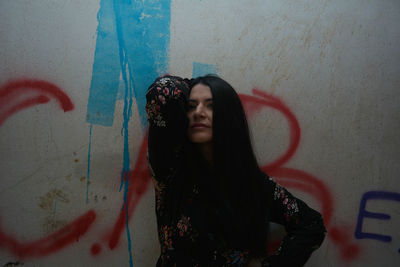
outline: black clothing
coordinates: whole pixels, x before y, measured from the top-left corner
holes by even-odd
[[[157,267],[176,267],[245,266],[251,259],[252,252],[248,249],[239,249],[228,247],[222,238],[221,229],[215,221],[215,211],[211,208],[204,204],[204,197],[208,197],[209,193],[201,183],[202,179],[185,179],[189,172],[186,162],[188,141],[186,137],[187,122],[186,111],[186,100],[188,96],[188,89],[185,81],[177,77],[168,76],[158,79],[149,89],[146,96],[147,100],[146,110],[148,114],[149,124],[149,145],[148,154],[150,170],[154,179],[156,195],[156,210],[159,240],[161,247],[161,255],[157,263]],[[325,237],[325,229],[321,215],[316,211],[310,208],[302,201],[294,197],[284,188],[265,175],[263,192],[268,196],[269,200],[266,204],[270,221],[283,225],[287,233],[276,253],[272,255],[265,254],[260,260],[263,266],[303,266],[313,251],[319,247]],[[201,174],[196,175],[206,177],[212,174],[206,170]],[[172,194],[180,194],[178,198],[168,198]]]

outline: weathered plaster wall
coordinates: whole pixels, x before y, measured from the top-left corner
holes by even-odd
[[[154,194],[146,168],[144,135],[146,124],[143,107],[145,89],[158,74],[169,73],[189,77],[211,72],[217,73],[231,83],[242,95],[250,120],[255,146],[260,163],[276,180],[324,214],[328,235],[321,248],[312,257],[306,266],[395,266],[400,258],[400,189],[397,177],[400,173],[400,29],[400,2],[396,0],[353,0],[347,1],[205,0],[117,1],[107,0],[73,1],[21,1],[2,0],[0,7],[0,266],[51,266],[154,266],[159,252],[154,211]],[[126,206],[130,217],[127,225]]]

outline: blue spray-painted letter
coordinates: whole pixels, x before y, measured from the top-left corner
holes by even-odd
[[[387,214],[371,212],[365,210],[367,201],[375,199],[383,200],[400,201],[400,193],[380,191],[369,191],[364,194],[361,200],[360,205],[357,226],[355,232],[355,237],[358,239],[372,239],[384,242],[389,242],[392,240],[391,236],[373,233],[364,232],[362,231],[363,219],[366,218],[372,218],[382,220],[389,220],[391,217]]]

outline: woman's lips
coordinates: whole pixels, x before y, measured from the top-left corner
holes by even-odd
[[[205,124],[201,123],[195,123],[193,124],[192,124],[191,128],[209,128],[209,126]]]

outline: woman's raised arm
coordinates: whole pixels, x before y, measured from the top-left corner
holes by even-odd
[[[146,95],[146,111],[148,116],[149,126],[148,149],[148,157],[153,175],[157,182],[165,184],[175,175],[180,163],[183,150],[183,146],[186,139],[187,122],[186,107],[186,101],[189,90],[187,83],[184,79],[174,76],[164,76],[156,79],[154,83],[150,86]]]

